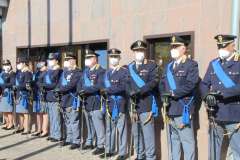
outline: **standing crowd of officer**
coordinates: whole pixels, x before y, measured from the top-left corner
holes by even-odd
[[[85,61],[85,68],[81,71],[77,66],[77,57],[72,51],[65,54],[62,69],[60,65],[60,55],[56,53],[49,53],[48,58],[41,56],[36,65],[36,71],[32,72],[29,68],[29,63],[26,57],[17,57],[17,70],[15,74],[9,60],[3,60],[2,65],[2,71],[0,75],[0,85],[1,91],[0,110],[3,114],[5,123],[2,128],[6,130],[14,130],[14,134],[30,135],[42,138],[46,137],[48,141],[59,142],[62,147],[68,145],[70,149],[93,150],[92,154],[107,159],[117,155],[116,160],[124,160],[132,156],[133,147],[135,148],[136,160],[157,160],[156,153],[155,118],[161,115],[161,109],[167,135],[167,145],[169,160],[180,160],[182,152],[185,160],[195,160],[196,149],[193,121],[197,111],[195,103],[198,99],[197,92],[200,91],[202,98],[206,105],[209,122],[209,160],[220,160],[223,138],[227,136],[234,159],[240,159],[240,130],[240,65],[239,56],[235,50],[235,42],[236,36],[230,35],[217,35],[216,38],[219,56],[210,62],[203,80],[199,76],[198,63],[187,56],[187,52],[189,41],[180,36],[172,36],[170,44],[171,48],[170,53],[172,60],[165,66],[163,72],[159,73],[158,65],[152,60],[147,59],[147,44],[139,39],[130,46],[135,56],[135,60],[128,65],[120,66],[121,52],[118,48],[108,49],[109,70],[104,69],[98,62],[98,54],[90,49],[84,49]],[[32,112],[36,116],[35,132],[31,132],[32,120]],[[129,126],[128,116],[132,125]]]

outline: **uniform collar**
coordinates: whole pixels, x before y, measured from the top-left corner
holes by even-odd
[[[57,70],[61,68],[60,67],[57,63],[57,65],[55,65],[51,68],[49,69],[53,70]]]
[[[95,70],[98,66],[98,64],[95,64],[94,66],[90,68],[90,72],[91,71]]]
[[[114,68],[112,68],[112,72],[117,71],[120,69],[120,65],[119,65]]]
[[[76,65],[74,66],[73,67],[68,69],[70,71],[76,70],[77,66]]]
[[[232,58],[236,55],[232,53],[232,55],[226,59],[226,61],[230,61],[234,59]]]
[[[21,71],[21,72],[25,72],[29,71],[30,73],[30,70],[28,66],[25,66]]]
[[[187,55],[183,55],[183,56],[178,59],[179,60],[174,60],[174,63],[178,64],[183,63],[185,62],[187,57],[185,56]]]

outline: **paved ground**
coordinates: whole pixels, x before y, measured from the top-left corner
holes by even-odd
[[[23,159],[34,160],[84,160],[96,160],[100,159],[96,156],[91,155],[91,152],[84,153],[78,150],[71,151],[66,147],[61,147],[56,143],[49,142],[44,139],[36,138],[29,136],[22,135],[18,134],[13,135],[11,131],[5,131],[0,129],[0,160],[19,160]]]

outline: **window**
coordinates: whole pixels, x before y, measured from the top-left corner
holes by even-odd
[[[88,42],[90,43],[82,44],[75,44],[70,46],[68,45],[57,46],[43,47],[33,47],[28,50],[28,49],[24,47],[22,48],[18,48],[17,51],[17,57],[22,56],[26,56],[27,54],[30,60],[30,61],[29,65],[31,69],[35,70],[36,62],[38,61],[39,57],[45,54],[46,58],[48,55],[48,53],[53,52],[58,52],[61,54],[60,65],[63,65],[64,58],[63,57],[64,54],[69,51],[73,52],[77,54],[77,63],[80,68],[83,68],[84,66],[84,56],[83,52],[85,48],[88,48],[93,50],[99,54],[99,64],[102,65],[103,68],[107,68],[108,66],[107,51],[108,47],[108,43],[106,42],[92,42],[94,43]]]
[[[149,57],[148,58],[155,60],[160,66],[160,68],[163,68],[167,63],[171,61],[170,52],[170,44],[172,35],[179,35],[184,37],[184,39],[186,39],[190,41],[190,43],[187,50],[187,55],[191,58],[195,57],[194,56],[193,50],[194,52],[194,32],[181,32],[183,33],[178,33],[168,34],[153,36],[147,36],[144,38],[148,44],[149,53]]]

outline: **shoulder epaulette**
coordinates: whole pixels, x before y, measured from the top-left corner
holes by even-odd
[[[234,61],[239,61],[240,60],[240,56],[239,53],[235,53],[234,56]]]

